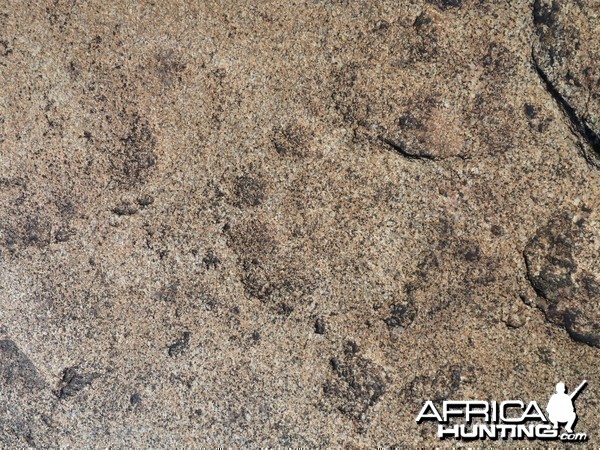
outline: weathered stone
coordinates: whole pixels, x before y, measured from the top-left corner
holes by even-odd
[[[577,430],[593,436],[600,419],[592,384],[600,378],[598,339],[600,171],[597,164],[599,11],[595,0],[451,0],[176,1],[110,2],[95,0],[0,1],[0,290],[0,394],[0,448],[216,448],[296,447],[311,448],[430,448],[455,445],[413,421],[426,399],[535,399],[542,406],[559,380],[572,387],[585,377],[591,384],[577,399]]]
[[[550,220],[548,224],[540,229],[528,244],[525,250],[527,274],[532,286],[542,299],[539,305],[549,320],[564,327],[573,339],[600,348],[600,276],[597,272],[597,262],[600,257],[600,228],[595,214],[588,211],[582,216],[576,216],[566,213]]]

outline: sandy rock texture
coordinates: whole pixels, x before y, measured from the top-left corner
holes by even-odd
[[[433,426],[414,422],[424,400],[457,399],[535,400],[544,405],[560,380],[571,390],[584,378],[591,382],[577,401],[578,429],[591,435],[590,447],[600,430],[600,4],[596,1],[386,0],[187,1],[0,1],[0,447],[140,448],[271,447],[355,448],[453,446],[461,443],[437,440]],[[549,444],[536,440],[525,445],[544,447]]]

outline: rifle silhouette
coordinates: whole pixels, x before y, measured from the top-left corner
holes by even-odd
[[[573,400],[579,393],[587,383],[587,380],[583,380],[581,384],[570,394],[569,395],[570,399]]]

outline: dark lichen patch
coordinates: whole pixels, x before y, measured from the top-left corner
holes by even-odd
[[[469,242],[463,249],[464,253],[463,254],[464,259],[468,262],[472,263],[480,261],[482,257],[480,246],[475,243]]]
[[[265,183],[258,178],[246,175],[237,178],[234,185],[235,201],[236,205],[240,207],[253,207],[261,205],[265,198]]]
[[[66,2],[60,2],[56,1],[50,6],[45,7],[45,12],[51,26],[58,29],[61,33],[65,32],[65,31],[72,21],[73,16],[72,5],[71,6]]]
[[[592,276],[583,276],[581,279],[581,288],[585,290],[589,298],[600,298],[600,283],[595,280]]]
[[[205,266],[207,270],[213,268],[211,269],[216,269],[217,267],[221,262],[221,261],[218,257],[214,252],[214,250],[209,250],[203,258],[202,261]]]
[[[330,400],[341,413],[354,420],[362,422],[366,421],[368,412],[372,407],[378,403],[386,391],[387,383],[385,375],[382,368],[371,361],[352,352],[346,352],[342,358],[332,358],[330,362],[332,371],[334,376],[323,386],[325,396]]]
[[[157,291],[154,295],[155,299],[163,302],[174,303],[177,297],[177,294],[179,290],[179,283],[171,283],[164,286]]]
[[[2,232],[2,242],[3,246],[9,249],[14,250],[21,248],[35,247],[39,248],[48,246],[52,239],[52,223],[45,217],[29,213],[21,217],[5,217],[0,224],[0,229]]]
[[[347,340],[343,345],[343,351],[345,355],[350,356],[357,355],[360,351],[360,347],[355,341],[351,340]]]
[[[0,383],[3,387],[3,390],[9,390],[17,388],[22,388],[28,391],[36,390],[44,388],[46,384],[44,380],[33,363],[18,347],[12,340],[0,340]]]
[[[112,208],[112,212],[117,215],[122,216],[126,216],[133,215],[138,212],[138,210],[137,206],[132,203],[128,202],[123,202],[118,205]]]
[[[563,319],[564,325],[570,337],[576,341],[595,347],[600,348],[600,322],[591,320],[590,319],[585,312],[577,310],[567,310],[563,312]]]
[[[260,220],[256,219],[239,225],[234,228],[229,228],[227,231],[230,237],[230,243],[236,254],[245,260],[252,261],[258,261],[267,258],[273,257],[277,252],[278,245],[275,236],[275,231],[268,224]]]
[[[525,102],[524,107],[524,112],[528,119],[535,119],[538,115],[538,108],[534,105]]]
[[[317,318],[315,322],[314,329],[315,333],[321,335],[325,335],[327,332],[327,327],[326,323],[323,318]]]
[[[311,147],[314,136],[312,132],[305,126],[298,123],[294,123],[283,127],[274,127],[271,140],[276,152],[281,156],[296,157],[300,158],[309,156],[311,152]]]
[[[573,277],[575,273],[576,265],[573,260],[573,253],[574,239],[573,228],[568,215],[553,220],[547,226],[540,230],[528,244],[525,250],[525,258],[528,270],[528,277],[535,291],[542,297],[553,303],[558,302],[562,297],[571,295],[575,287]]]
[[[23,243],[27,246],[47,246],[50,242],[51,224],[46,220],[40,217],[32,216],[25,221],[23,239]]]
[[[475,366],[469,366],[463,367],[456,365],[437,370],[433,375],[419,375],[412,379],[403,389],[403,396],[411,403],[415,403],[422,404],[423,398],[429,399],[436,404],[453,398],[459,390],[463,384],[473,383],[476,379]]]
[[[392,304],[389,315],[385,320],[385,322],[389,328],[398,331],[402,331],[413,323],[417,315],[418,310],[413,299],[409,298],[405,301]]]
[[[0,40],[0,56],[5,57],[6,57],[13,53],[13,49],[12,47],[7,40]]]
[[[560,3],[555,0],[550,1],[546,0],[535,0],[533,4],[533,17],[535,25],[540,25],[553,26],[557,21],[557,17],[560,12]]]
[[[462,0],[428,0],[428,2],[433,4],[437,6],[442,10],[446,10],[454,8],[454,9],[458,9],[462,7]]]
[[[502,226],[498,225],[499,224],[495,224],[491,226],[490,230],[493,236],[500,237],[505,235],[505,231]]]
[[[488,46],[487,51],[482,60],[482,64],[488,75],[487,76],[497,77],[498,75],[506,77],[514,74],[517,64],[518,59],[511,52],[506,46],[496,42],[491,42]]]
[[[376,22],[371,30],[373,32],[384,32],[389,29],[391,25],[388,21],[384,20],[381,20]]]
[[[82,136],[87,142],[91,142],[94,140],[94,136],[91,131],[84,131]]]
[[[280,288],[280,275],[275,272],[278,259],[278,245],[273,233],[265,222],[253,220],[228,230],[231,246],[239,258],[242,271],[242,282],[248,296],[264,301],[271,298]]]
[[[538,296],[537,306],[544,312],[548,321],[564,327],[568,333],[574,340],[600,348],[600,312],[597,305],[599,287],[599,282],[584,266],[590,263],[584,255],[593,254],[595,232],[585,219],[575,220],[571,214],[565,213],[550,220],[546,226],[542,227],[528,243],[524,251],[528,279]]]
[[[531,130],[536,131],[540,133],[547,131],[550,125],[552,119],[548,117],[544,117],[542,114],[541,108],[535,105],[528,103],[524,103],[523,111],[528,121]]]
[[[136,199],[136,203],[142,208],[147,207],[153,204],[154,202],[154,198],[150,195],[145,195],[141,196]]]
[[[172,357],[179,356],[181,355],[188,349],[191,336],[191,334],[189,331],[185,331],[179,339],[170,345],[168,347],[168,355]]]
[[[64,370],[59,388],[55,393],[59,399],[64,400],[74,396],[88,386],[91,385],[94,380],[99,377],[99,374],[93,373],[82,373],[78,367],[71,367]]]
[[[431,24],[433,22],[432,18],[428,15],[426,13],[422,12],[422,13],[418,15],[413,23],[413,27],[417,29],[421,29],[421,28]]]
[[[293,298],[295,302],[300,301],[312,293],[316,286],[316,282],[310,273],[298,268],[292,263],[273,261],[262,261],[255,259],[247,259],[242,262],[243,272],[242,282],[248,296],[259,300],[273,304],[287,304],[287,299]]]
[[[55,231],[54,236],[55,241],[61,243],[69,241],[76,234],[76,230],[68,226],[61,226]]]
[[[245,291],[249,296],[261,300],[268,300],[273,294],[275,287],[271,285],[268,276],[256,260],[247,260],[243,262],[244,274],[242,280]]]
[[[137,392],[136,392],[131,395],[129,400],[132,407],[135,407],[141,404],[143,400],[142,395]]]
[[[32,216],[27,218],[23,235],[23,243],[27,246],[35,245],[36,246],[44,246],[50,244],[50,224],[39,217]]]
[[[539,347],[536,352],[537,356],[540,361],[541,362],[546,365],[551,366],[555,364],[555,359],[552,350],[546,347]]]
[[[497,86],[489,86],[488,89],[476,95],[468,111],[468,116],[470,120],[479,120],[481,124],[477,129],[480,145],[486,149],[486,153],[492,155],[499,155],[505,153],[510,150],[515,146],[515,134],[512,129],[516,128],[514,118],[516,113],[511,104],[503,101],[498,101]],[[510,76],[505,76],[500,79],[496,78],[495,81],[499,83],[510,80]],[[480,119],[484,117],[484,122]]]
[[[416,116],[414,111],[410,111],[403,115],[398,119],[398,124],[402,129],[407,130],[420,130],[426,128],[423,122]]]
[[[127,134],[119,139],[120,144],[110,151],[111,163],[115,170],[116,178],[120,181],[132,184],[144,181],[156,164],[157,160],[156,153],[156,139],[148,121],[135,112],[129,119],[129,128]]]
[[[556,265],[555,270],[542,270],[530,279],[532,285],[536,292],[543,297],[552,301],[557,301],[560,297],[560,295],[568,295],[575,289],[575,284],[572,278],[573,272],[569,270],[565,270]]]
[[[171,49],[164,51],[159,53],[155,56],[156,70],[157,75],[162,84],[168,87],[172,86],[176,82],[181,82],[183,74],[186,68],[186,64],[181,59],[174,50]]]
[[[414,19],[413,26],[414,33],[410,33],[406,36],[407,40],[406,56],[402,64],[411,67],[415,64],[421,62],[433,62],[438,60],[442,51],[440,47],[440,31],[436,25],[432,16],[425,12],[423,12]]]

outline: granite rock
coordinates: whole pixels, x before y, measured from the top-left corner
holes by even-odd
[[[598,3],[593,1],[377,0],[142,2],[55,0],[28,2],[6,0],[0,3],[0,248],[0,448],[157,448],[242,447],[380,448],[454,447],[456,441],[439,441],[432,426],[414,422],[425,400],[534,399],[544,406],[560,380],[571,390],[585,378],[590,383],[577,399],[578,431],[597,435],[600,358],[598,351],[600,202],[598,54]],[[532,441],[526,444],[544,449],[548,442]]]

